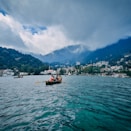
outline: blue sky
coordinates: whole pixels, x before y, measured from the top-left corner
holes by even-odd
[[[88,0],[24,0],[20,1],[16,0],[1,0],[0,3],[0,46],[4,47],[13,48],[25,52],[29,52],[45,54],[49,53],[57,49],[60,49],[67,46],[79,44],[91,50],[94,50],[98,48],[104,47],[117,41],[122,38],[126,37],[131,36],[131,0],[92,0],[94,1]]]
[[[4,10],[0,9],[0,13],[4,15],[5,16],[7,14]]]
[[[47,28],[43,26],[39,26],[35,27],[31,26],[24,26],[23,24],[23,28],[28,31],[32,33],[32,35],[36,34],[43,30],[47,30]]]

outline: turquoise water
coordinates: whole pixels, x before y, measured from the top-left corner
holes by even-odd
[[[131,78],[117,78],[89,76],[63,76],[63,83],[50,86],[45,86],[44,80],[48,80],[49,76],[27,76],[22,78],[2,77],[0,79],[0,131],[62,131],[131,131]]]

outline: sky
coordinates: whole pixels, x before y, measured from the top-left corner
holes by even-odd
[[[30,52],[39,54],[47,54],[52,52],[52,51],[60,49],[70,45],[80,45],[90,50],[93,50],[104,47],[111,44],[116,42],[120,39],[125,38],[131,36],[131,0],[0,0],[0,46],[3,47],[12,48],[24,52]]]

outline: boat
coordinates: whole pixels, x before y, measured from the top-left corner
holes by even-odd
[[[59,84],[63,81],[61,80],[57,80],[55,81],[46,81],[46,85],[48,85]]]
[[[17,75],[19,76],[14,76],[14,78],[23,78],[23,75]]]

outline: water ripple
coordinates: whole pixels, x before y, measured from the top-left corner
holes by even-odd
[[[46,80],[49,76],[28,76],[21,79],[5,78],[0,78],[0,95],[0,131],[15,131],[19,130],[32,131],[78,131],[113,131],[117,130],[122,131],[129,131],[131,128],[130,122],[131,120],[131,84],[130,79],[118,79],[97,77],[77,76],[63,77],[64,82],[62,84],[50,86],[45,86],[43,82],[35,84],[34,81],[41,81]]]

